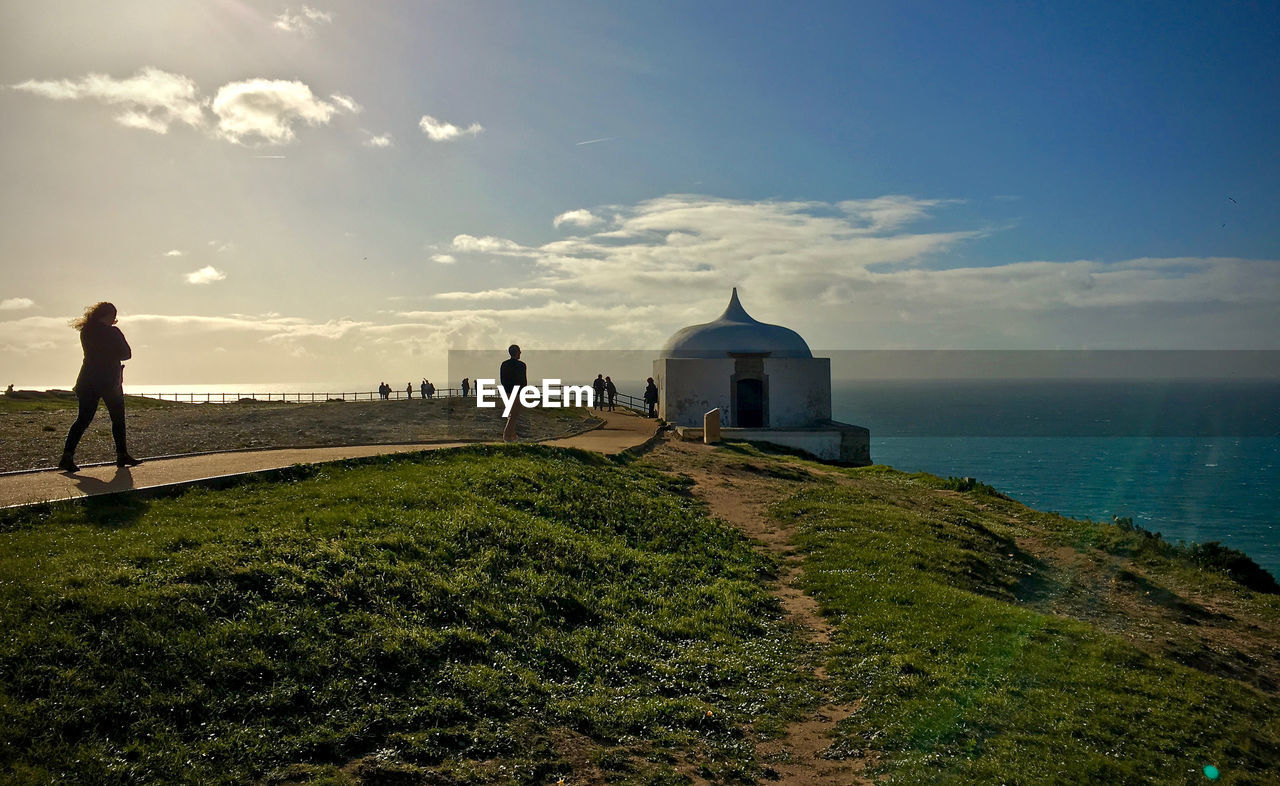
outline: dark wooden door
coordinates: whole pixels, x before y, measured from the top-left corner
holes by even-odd
[[[737,380],[736,394],[737,418],[737,426],[744,428],[764,427],[764,414],[763,381],[756,379]]]

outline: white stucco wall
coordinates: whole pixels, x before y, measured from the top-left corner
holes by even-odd
[[[768,378],[768,427],[773,428],[807,427],[821,421],[829,420],[831,416],[830,360],[826,358],[766,358],[764,360],[764,371]]]
[[[659,389],[659,417],[674,425],[702,427],[704,413],[718,407],[721,411],[721,425],[729,425],[728,415],[731,403],[730,379],[734,371],[734,359],[700,359],[662,358],[654,362],[654,377]]]
[[[726,427],[734,424],[731,382],[738,366],[733,358],[708,359],[665,358],[654,361],[654,377],[659,389],[659,416],[674,425],[700,427],[704,413],[718,407],[721,411],[721,424]],[[771,428],[808,427],[831,418],[830,360],[826,358],[766,358],[762,362],[767,381],[767,426]]]

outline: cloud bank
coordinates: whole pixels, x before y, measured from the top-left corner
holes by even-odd
[[[315,358],[341,358],[348,379],[436,375],[448,349],[494,349],[516,342],[531,348],[654,349],[682,326],[711,320],[725,307],[731,286],[738,286],[747,311],[762,320],[797,329],[815,350],[917,348],[1275,349],[1280,330],[1280,260],[1198,257],[972,263],[989,228],[930,230],[930,225],[951,203],[899,195],[841,202],[724,199],[697,195],[670,195],[632,205],[599,205],[586,211],[599,219],[586,234],[533,245],[493,235],[457,234],[431,258],[454,284],[428,299],[429,308],[350,316],[324,321],[281,315],[127,315],[122,320],[135,347],[149,342],[158,373],[178,375],[190,346],[226,346],[225,366],[211,369],[207,353],[189,371],[225,379],[314,379],[333,364]],[[74,356],[79,351],[66,317],[0,318],[0,347],[17,367],[44,368],[51,354]],[[503,267],[501,284],[488,284],[484,276],[452,278],[475,260]],[[192,284],[210,284],[227,276],[209,265],[188,275]],[[9,298],[0,307],[15,317],[31,298]]]

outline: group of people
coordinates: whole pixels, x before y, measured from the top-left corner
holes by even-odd
[[[436,386],[424,377],[419,386],[419,392],[422,399],[433,399],[437,391]],[[384,381],[378,385],[378,395],[384,400],[389,400],[394,389]],[[463,378],[460,384],[461,396],[466,399],[471,393],[471,384],[469,378]],[[408,383],[405,390],[407,398],[411,399],[414,391],[412,383]]]
[[[600,373],[592,384],[594,393],[596,409],[606,409],[613,412],[616,404],[617,389],[610,377]],[[646,405],[647,417],[656,417],[656,408],[659,398],[659,392],[653,377],[647,378],[643,399]]]
[[[600,373],[592,384],[596,409],[603,409],[607,406],[608,411],[614,411],[617,393],[617,389],[611,378]]]
[[[437,389],[434,384],[425,378],[423,378],[419,386],[419,390],[420,394],[423,399],[433,399]],[[394,389],[384,381],[379,384],[378,389],[379,397],[388,401]],[[406,398],[412,399],[414,388],[412,383],[407,383],[405,391],[406,393]]]

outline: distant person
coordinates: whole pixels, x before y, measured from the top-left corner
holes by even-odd
[[[413,387],[411,382],[406,384],[406,394],[407,398],[411,400],[412,397]]]
[[[647,406],[647,416],[651,418],[656,417],[656,406],[659,396],[659,392],[653,378],[647,378],[647,384],[644,393],[644,400]]]
[[[7,386],[6,391],[6,395],[11,395],[14,391],[14,387],[12,383],[11,383]]]
[[[503,442],[513,442],[517,440],[516,427],[521,407],[518,397],[519,391],[528,385],[526,364],[520,360],[521,348],[514,344],[509,347],[509,359],[500,364],[500,385],[507,393],[509,397],[513,395],[517,396],[512,405],[503,434]]]
[[[461,382],[461,396],[464,398],[468,397],[470,390],[469,378],[463,378]]]
[[[420,389],[422,398],[427,398],[427,388],[428,386],[427,381],[424,377],[420,385]]]
[[[389,397],[390,388],[384,380],[378,385],[378,391],[379,397],[385,400]]]
[[[434,394],[436,391],[435,385],[427,380],[426,387],[426,394],[425,394],[427,398],[434,398]]]
[[[84,315],[70,324],[79,331],[83,354],[83,362],[74,388],[78,401],[78,417],[70,428],[57,468],[70,472],[79,471],[73,457],[79,441],[95,416],[100,399],[106,404],[111,420],[116,453],[116,465],[120,467],[134,466],[142,462],[130,456],[127,450],[123,386],[123,366],[121,362],[131,358],[131,350],[123,334],[115,325],[117,318],[116,306],[108,302],[100,302],[86,309]]]
[[[604,379],[605,385],[605,390],[607,397],[609,411],[614,411],[617,389],[610,377],[606,376]]]
[[[598,374],[597,378],[593,381],[592,386],[597,410],[601,409],[605,406],[606,390],[606,386],[603,374]]]

